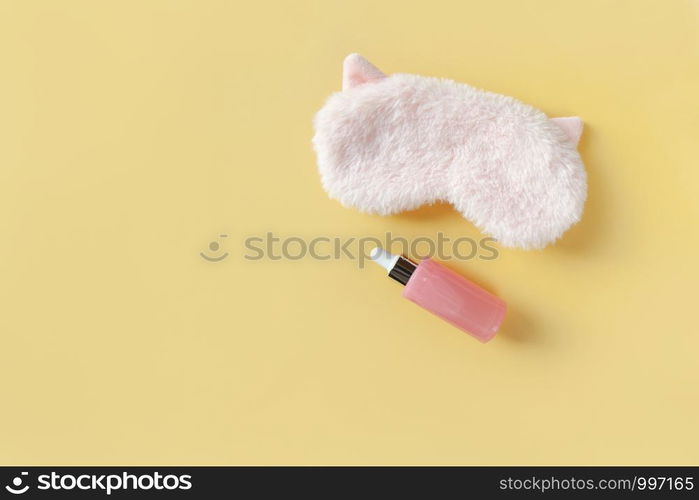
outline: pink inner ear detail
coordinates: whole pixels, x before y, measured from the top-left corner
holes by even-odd
[[[379,80],[385,78],[385,74],[360,55],[355,53],[346,57],[343,64],[343,90],[345,90],[365,83]]]
[[[558,118],[552,118],[551,120],[565,132],[568,136],[574,145],[577,145],[580,139],[582,133],[583,125],[582,120],[578,117],[562,117]]]

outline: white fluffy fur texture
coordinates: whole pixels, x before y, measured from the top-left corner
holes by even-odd
[[[449,80],[405,74],[385,75],[358,54],[352,54],[344,62],[343,91],[332,95],[316,116],[313,142],[323,185],[330,197],[365,212],[388,215],[438,201],[449,201],[464,217],[505,246],[525,248],[541,248],[556,240],[581,217],[586,195],[586,174],[576,146],[582,130],[582,121],[576,117],[550,119],[542,112],[513,98],[481,90]]]

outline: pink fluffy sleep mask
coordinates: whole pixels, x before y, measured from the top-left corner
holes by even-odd
[[[582,122],[578,117],[549,118],[542,112],[513,98],[481,90],[449,80],[406,74],[385,75],[361,56],[353,53],[344,60],[343,90],[330,96],[315,118],[314,144],[322,183],[330,197],[364,212],[386,215],[408,210],[439,201],[449,202],[467,219],[504,246],[526,248],[541,248],[556,240],[581,217],[586,196],[586,172],[576,148],[582,131]]]

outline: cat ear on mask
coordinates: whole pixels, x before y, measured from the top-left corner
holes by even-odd
[[[583,122],[581,118],[577,117],[559,117],[550,119],[565,132],[573,144],[577,146],[581,136],[583,128]]]
[[[343,91],[362,84],[377,81],[386,77],[386,75],[359,54],[354,53],[349,55],[344,59],[343,68]]]

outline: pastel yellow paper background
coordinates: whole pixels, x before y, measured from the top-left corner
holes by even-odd
[[[0,4],[0,381],[0,462],[4,464],[693,464],[699,463],[699,329],[697,325],[698,254],[699,4],[686,1],[354,1],[231,2],[171,1],[5,1]],[[341,58],[356,50],[385,70],[447,77],[520,98],[554,116],[578,114],[587,122],[581,149],[589,174],[589,197],[584,218],[559,244],[537,253],[503,249],[498,260],[449,264],[508,300],[512,310],[500,336],[484,346],[400,298],[400,288],[372,267],[360,271],[352,261],[249,262],[244,259],[243,238],[271,230],[283,236],[435,235],[479,237],[474,227],[444,205],[389,218],[362,215],[327,199],[319,184],[310,143],[312,115],[340,84]],[[230,257],[218,264],[205,263],[197,254],[222,231]]]

